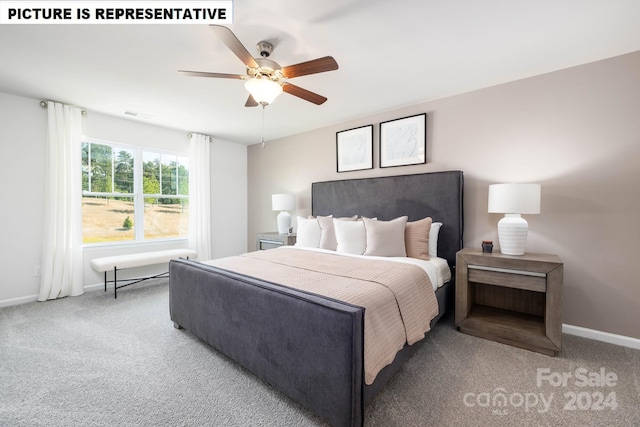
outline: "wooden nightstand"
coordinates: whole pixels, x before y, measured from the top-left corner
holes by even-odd
[[[455,322],[461,332],[553,356],[561,351],[562,325],[561,321],[563,270],[563,264],[559,257],[552,255],[527,253],[521,256],[512,256],[499,253],[483,253],[479,250],[464,248],[456,254],[456,295]]]
[[[256,250],[264,250],[282,246],[288,246],[295,245],[296,241],[296,233],[282,235],[276,232],[265,232],[256,234]]]

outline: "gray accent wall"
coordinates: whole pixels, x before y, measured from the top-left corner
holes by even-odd
[[[494,240],[494,250],[498,250],[497,223],[502,215],[487,213],[488,186],[493,183],[514,182],[536,182],[542,185],[542,214],[525,216],[529,224],[528,252],[557,254],[564,261],[563,323],[640,339],[640,274],[638,268],[640,233],[640,80],[640,51],[629,54],[463,94],[402,108],[267,142],[264,149],[258,144],[248,148],[248,248],[253,246],[255,233],[276,230],[276,212],[271,211],[271,194],[290,192],[296,194],[296,212],[291,212],[293,217],[311,213],[311,183],[317,181],[417,173],[458,169],[464,171],[465,183],[464,201],[465,213],[464,246],[479,248],[482,240]],[[427,165],[379,169],[378,142],[379,122],[427,112]],[[374,170],[336,173],[335,132],[369,124],[374,124]],[[378,88],[381,98],[394,85]],[[275,100],[270,114],[286,114],[277,110]],[[317,108],[332,108],[330,100]]]

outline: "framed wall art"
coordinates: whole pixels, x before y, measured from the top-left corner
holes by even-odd
[[[342,172],[369,169],[373,169],[373,124],[343,131],[337,132],[336,137],[337,168],[337,172]]]
[[[426,113],[416,115],[384,122],[380,123],[380,168],[389,167],[422,164],[426,163]]]

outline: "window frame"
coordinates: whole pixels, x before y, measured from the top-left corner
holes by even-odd
[[[134,161],[133,170],[133,193],[109,192],[95,192],[82,189],[81,197],[89,196],[110,197],[132,197],[134,206],[134,239],[111,242],[110,241],[90,243],[83,243],[83,247],[90,247],[143,244],[188,240],[188,234],[181,236],[150,238],[145,238],[144,222],[145,198],[157,198],[189,200],[189,195],[146,194],[143,190],[143,157],[145,152],[159,153],[162,159],[162,154],[176,157],[178,166],[180,157],[190,160],[187,153],[140,145],[135,145],[91,137],[82,136],[80,150],[84,143],[105,145],[111,147],[114,154],[114,148],[122,148],[133,152]],[[176,184],[176,192],[179,192],[179,188]],[[159,190],[162,192],[162,185]]]

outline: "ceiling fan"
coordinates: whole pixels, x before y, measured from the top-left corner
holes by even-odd
[[[265,41],[258,42],[256,46],[260,54],[260,58],[254,58],[227,26],[211,25],[209,26],[220,39],[247,67],[247,75],[178,70],[178,72],[188,76],[235,79],[245,80],[245,87],[250,94],[245,104],[246,107],[263,106],[270,104],[283,91],[320,106],[328,99],[325,97],[290,83],[286,79],[330,71],[338,69],[338,65],[333,57],[328,56],[284,67],[268,58],[273,50],[273,45]]]

